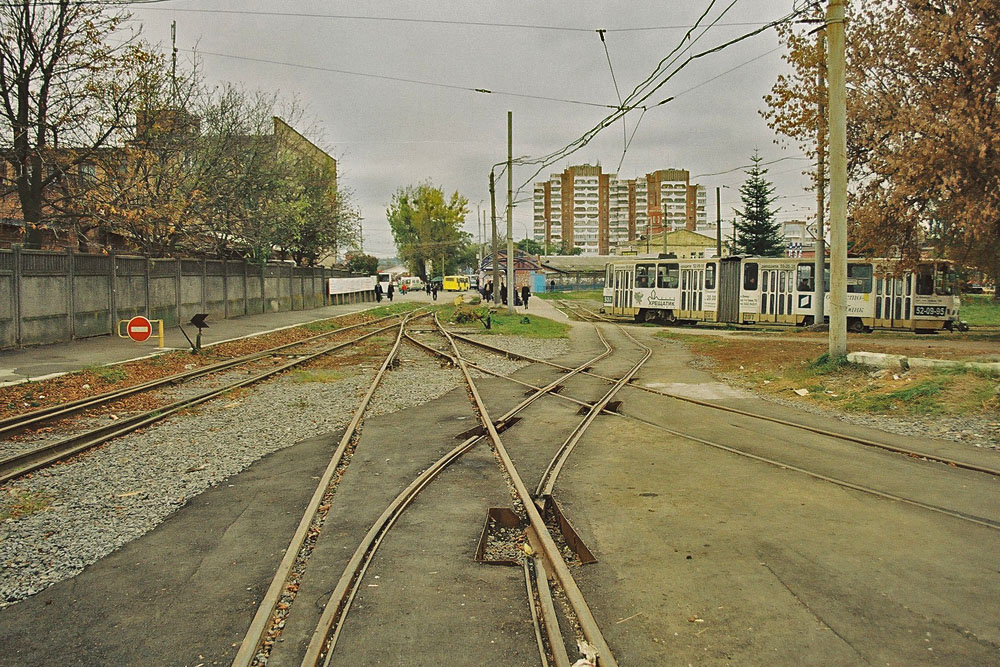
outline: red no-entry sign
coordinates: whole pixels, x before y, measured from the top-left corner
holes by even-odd
[[[140,316],[135,316],[128,321],[126,329],[128,336],[133,340],[139,342],[144,342],[152,335],[152,327],[151,323],[146,317]]]

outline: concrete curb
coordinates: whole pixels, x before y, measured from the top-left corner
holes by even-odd
[[[969,362],[916,357],[870,352],[859,351],[848,353],[847,358],[850,362],[887,369],[904,370],[920,368],[927,369],[966,369],[982,371],[993,375],[1000,376],[1000,362]]]

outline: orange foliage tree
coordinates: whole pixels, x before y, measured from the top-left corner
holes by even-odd
[[[848,5],[848,152],[851,181],[849,220],[851,241],[859,251],[914,260],[925,246],[986,272],[1000,283],[1000,60],[996,56],[1000,37],[1000,0],[872,0]],[[769,108],[763,112],[772,128],[815,155],[817,124],[823,120],[817,111],[817,68],[821,66],[810,25],[786,29],[782,35],[791,72],[780,77],[765,100]]]

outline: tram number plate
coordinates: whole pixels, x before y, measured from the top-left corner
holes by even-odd
[[[914,308],[914,314],[917,316],[942,317],[946,316],[947,310],[946,306],[928,306],[916,305]]]

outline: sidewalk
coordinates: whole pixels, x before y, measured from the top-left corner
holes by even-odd
[[[155,335],[143,344],[113,336],[99,336],[63,343],[0,351],[0,386],[47,378],[87,367],[125,362],[154,355],[160,351]],[[277,330],[350,313],[370,309],[390,303],[384,298],[380,305],[374,302],[324,307],[310,310],[269,313],[224,320],[208,320],[209,327],[203,331],[203,348],[234,339],[264,334]],[[569,319],[545,300],[534,297],[529,302],[528,312],[522,306],[515,309],[519,313],[538,315],[565,322]],[[165,330],[165,350],[189,349],[188,343],[177,326]],[[422,291],[400,294],[397,290],[394,302],[432,302],[431,297]],[[436,304],[450,303],[458,293],[440,291]],[[183,325],[193,340],[197,330],[192,326]],[[475,292],[465,292],[468,297]]]
[[[161,351],[155,335],[143,343],[106,335],[63,343],[0,351],[0,386],[31,380],[39,380],[63,373],[75,371],[88,366],[112,364],[149,356]],[[208,320],[209,327],[203,331],[203,348],[233,339],[257,335],[318,320],[370,309],[387,303],[384,299],[381,305],[373,302],[331,306],[307,310],[269,313],[222,320]],[[189,344],[177,326],[165,329],[165,349],[189,349]],[[185,324],[184,328],[193,341],[197,331],[194,327]],[[409,296],[396,301],[411,300]]]

